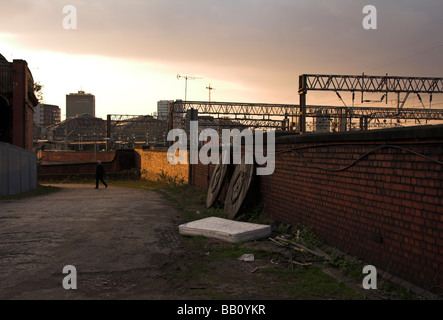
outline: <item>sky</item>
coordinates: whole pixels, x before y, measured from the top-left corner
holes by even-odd
[[[0,0],[0,52],[7,60],[22,59],[27,61],[35,81],[43,85],[44,103],[60,105],[63,120],[66,113],[66,95],[81,90],[96,95],[96,116],[103,118],[108,114],[144,115],[156,113],[157,101],[185,99],[185,79],[176,75],[198,78],[187,81],[187,100],[205,101],[209,99],[209,85],[215,89],[211,91],[211,101],[299,104],[298,81],[299,74],[358,74],[429,77],[443,77],[443,4],[441,0],[315,0],[311,1],[291,0],[87,0]],[[307,95],[307,104],[330,105],[343,105],[337,95],[325,92]],[[376,7],[376,29],[365,29],[362,22],[369,13],[363,13],[363,8],[368,4]],[[66,29],[67,18],[73,18],[73,11],[64,11],[67,5],[75,8],[76,28]],[[433,107],[443,108],[443,98],[433,96]],[[408,98],[409,106],[420,107],[417,97]],[[345,92],[342,96],[347,104],[350,98]]]

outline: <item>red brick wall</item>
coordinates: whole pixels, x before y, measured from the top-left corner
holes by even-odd
[[[75,163],[94,162],[96,156],[97,161],[108,162],[113,160],[115,156],[115,152],[97,152],[95,155],[94,152],[63,151],[38,151],[38,158],[41,162],[49,164],[50,163]]]
[[[157,181],[158,180],[174,181],[178,183],[187,183],[189,174],[188,170],[189,166],[185,164],[178,163],[173,165],[168,162],[167,153],[167,149],[159,149],[153,150],[149,149],[145,150],[141,149],[136,149],[136,164],[140,171],[140,177],[141,179]]]
[[[57,180],[67,178],[95,178],[95,172],[97,163],[93,162],[84,162],[86,163],[56,164],[45,164],[41,165],[38,174],[38,178],[41,180],[51,180],[55,179]],[[133,177],[135,174],[137,179],[138,177],[135,171],[131,174],[129,170],[136,168],[135,152],[132,150],[117,150],[114,159],[111,161],[102,161],[107,175],[107,177]],[[96,160],[101,160],[98,156]]]
[[[274,220],[295,225],[300,224],[310,226],[327,243],[362,259],[366,262],[425,288],[443,285],[443,166],[436,161],[443,162],[443,127],[435,126],[371,132],[308,135],[279,138],[277,143],[275,172],[269,176],[259,176],[257,180],[259,195],[268,215]],[[194,165],[192,169],[192,184],[207,189],[207,166]]]
[[[191,177],[192,185],[196,186],[202,189],[207,190],[209,185],[209,181],[212,175],[215,165],[209,164],[211,165],[204,165],[200,163],[192,165],[191,173]]]
[[[14,84],[12,92],[11,104],[12,106],[12,144],[28,150],[33,150],[33,108],[39,103],[33,92],[33,80],[26,61],[22,60],[13,60],[13,82]]]

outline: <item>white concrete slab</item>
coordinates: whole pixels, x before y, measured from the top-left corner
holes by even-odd
[[[244,242],[251,241],[271,236],[271,226],[237,221],[215,217],[210,217],[183,224],[179,226],[179,233],[188,236],[196,236],[200,235],[205,237],[214,238],[232,243]]]

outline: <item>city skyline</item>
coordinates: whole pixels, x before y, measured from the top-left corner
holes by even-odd
[[[185,79],[177,79],[177,74],[202,78],[187,81],[187,99],[207,101],[209,97],[208,85],[216,89],[211,92],[211,101],[229,101],[298,104],[298,76],[303,73],[334,74],[357,74],[441,77],[443,69],[442,5],[436,0],[427,0],[419,2],[394,0],[387,3],[380,1],[319,1],[309,2],[284,0],[269,2],[259,0],[229,1],[98,1],[78,2],[41,0],[37,1],[24,0],[19,2],[3,2],[0,17],[0,52],[9,61],[16,59],[26,60],[35,80],[43,84],[44,103],[60,105],[63,120],[66,115],[65,95],[82,90],[96,95],[96,116],[103,118],[108,114],[151,114],[157,111],[157,101],[185,99]],[[366,15],[361,11],[367,3],[377,8],[377,30],[365,30],[361,23]],[[310,94],[308,104],[342,105],[341,101],[333,94]],[[77,29],[67,30],[62,25],[67,14],[62,11],[67,4],[76,7]],[[433,106],[443,109],[443,97],[434,97]],[[408,102],[418,107],[420,102],[412,96]],[[349,96],[342,97],[349,102]]]

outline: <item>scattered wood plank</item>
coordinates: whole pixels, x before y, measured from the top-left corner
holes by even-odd
[[[328,260],[330,259],[330,256],[319,249],[317,247],[316,250],[312,250],[303,245],[299,244],[285,238],[283,238],[278,236],[277,235],[276,240],[285,242],[305,251],[315,255],[318,256],[322,257]]]
[[[283,243],[275,239],[271,238],[268,239],[275,243],[283,247],[288,247],[288,243]],[[294,246],[294,247],[291,248],[297,251],[305,253],[306,251],[304,249],[300,248]]]
[[[253,273],[260,269],[264,269],[268,267],[265,266],[257,266],[259,267],[255,267],[252,271],[251,269],[251,273]]]
[[[313,264],[310,263],[302,263],[297,261],[291,260],[289,260],[290,263],[302,266],[309,266]]]
[[[277,244],[278,245],[286,247],[288,245],[285,245],[282,243],[270,237],[268,239],[273,242]]]

